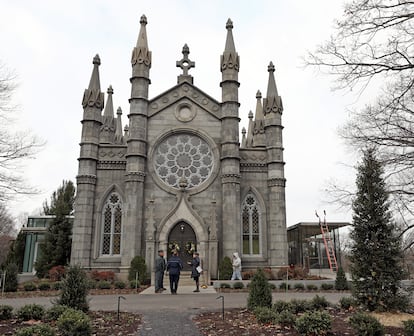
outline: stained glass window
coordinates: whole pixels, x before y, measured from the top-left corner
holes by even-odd
[[[214,164],[213,157],[213,153],[209,145],[202,139],[196,135],[183,133],[183,134],[172,135],[167,138],[158,145],[155,151],[154,158],[154,169],[159,178],[168,185],[176,189],[180,188],[180,181],[184,178],[187,183],[187,188],[190,189],[198,186],[208,179],[212,172]]]
[[[259,209],[259,205],[256,198],[253,193],[249,192],[246,196],[242,205],[242,233],[243,255],[257,255],[261,254],[261,217]]]
[[[105,204],[103,208],[102,215],[102,230],[101,253],[103,255],[120,255],[121,251],[122,218],[122,203],[120,197],[117,193],[114,192],[109,195]]]

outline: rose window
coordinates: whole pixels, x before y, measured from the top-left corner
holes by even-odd
[[[169,186],[179,189],[181,183],[184,183],[189,190],[201,184],[210,177],[213,167],[213,154],[211,149],[207,142],[195,135],[189,134],[171,135],[161,142],[155,150],[154,161],[154,169],[159,178]]]

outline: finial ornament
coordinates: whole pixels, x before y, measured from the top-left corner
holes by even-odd
[[[118,107],[117,112],[118,117],[120,115],[122,115],[122,111],[121,107]]]
[[[107,90],[107,94],[113,94],[114,92],[112,86],[113,85],[110,85]]]
[[[187,44],[186,43],[183,47],[182,51],[183,57],[181,60],[176,62],[176,66],[181,68],[183,70],[183,74],[184,76],[188,76],[188,70],[195,67],[195,62],[191,61],[188,57],[189,53],[190,53],[189,48]]]
[[[97,53],[93,59],[93,63],[94,65],[98,65],[98,67],[101,63],[101,62],[100,58],[98,54]]]
[[[262,98],[262,94],[260,90],[258,90],[256,94],[256,97],[257,99]]]
[[[268,72],[275,72],[275,67],[272,61],[271,60],[268,66]]]
[[[233,21],[229,18],[226,23],[226,29],[233,29]]]
[[[140,23],[141,25],[145,25],[149,22],[147,22],[147,17],[144,15],[142,15],[140,19]]]
[[[253,112],[250,110],[248,114],[248,118],[251,119],[253,118]]]
[[[195,62],[191,61],[188,56],[190,52],[187,44],[186,43],[183,47],[182,51],[183,57],[181,60],[176,62],[176,66],[182,69],[183,73],[182,74],[178,76],[178,83],[180,83],[186,81],[192,83],[193,83],[193,77],[188,73],[189,69],[194,68],[195,66]]]

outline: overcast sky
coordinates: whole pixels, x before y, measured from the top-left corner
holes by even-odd
[[[45,149],[35,159],[27,162],[24,172],[28,182],[43,191],[38,196],[17,197],[10,210],[15,214],[25,211],[30,213],[41,207],[42,202],[66,179],[75,180],[81,128],[83,90],[88,86],[92,68],[92,58],[97,52],[101,58],[101,87],[104,92],[111,83],[114,89],[114,108],[121,106],[124,112],[123,125],[127,120],[131,70],[130,57],[138,35],[140,15],[145,14],[148,19],[147,31],[152,58],[150,99],[175,85],[179,71],[174,62],[182,58],[181,48],[186,42],[190,48],[190,58],[197,66],[189,72],[194,76],[194,84],[217,100],[221,99],[219,59],[224,47],[226,34],[225,23],[230,16],[234,23],[233,31],[236,47],[241,59],[240,74],[240,129],[247,125],[249,109],[254,111],[256,90],[266,93],[269,60],[275,64],[276,83],[284,104],[283,120],[287,186],[286,193],[288,226],[301,221],[315,221],[314,211],[327,209],[329,220],[351,220],[351,213],[337,211],[335,207],[325,204],[324,188],[329,179],[353,178],[349,169],[345,169],[341,163],[353,165],[353,159],[336,133],[348,116],[346,110],[360,103],[352,95],[341,92],[332,92],[333,78],[319,74],[315,69],[304,69],[301,57],[328,38],[333,32],[334,19],[342,16],[343,0],[255,1],[154,1],[60,0],[38,1],[21,1],[7,0],[2,2],[0,14],[0,60],[15,71],[20,85],[14,99],[21,106],[16,114],[15,130],[29,130],[46,141]]]

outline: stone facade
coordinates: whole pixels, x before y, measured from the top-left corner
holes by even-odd
[[[199,251],[208,277],[217,278],[219,260],[237,251],[241,253],[244,268],[279,266],[287,262],[285,187],[281,118],[283,109],[281,98],[278,94],[274,77],[275,67],[270,62],[268,87],[265,99],[258,91],[255,116],[250,111],[248,130],[243,129],[241,145],[239,137],[238,77],[240,58],[236,50],[232,33],[233,25],[230,19],[226,24],[227,34],[225,48],[220,60],[222,97],[219,102],[195,86],[189,71],[196,64],[189,59],[189,49],[186,44],[183,49],[183,57],[176,65],[182,69],[177,85],[152,99],[148,97],[152,56],[148,46],[146,30],[147,19],[142,15],[138,40],[131,57],[132,70],[130,107],[127,126],[122,130],[120,107],[115,118],[112,97],[114,90],[109,86],[105,105],[99,77],[100,56],[94,57],[92,77],[83,97],[83,113],[72,251],[72,263],[78,263],[89,269],[113,269],[124,278],[134,255],[144,256],[150,271],[158,248],[169,251],[177,247],[185,260],[195,248]]]

